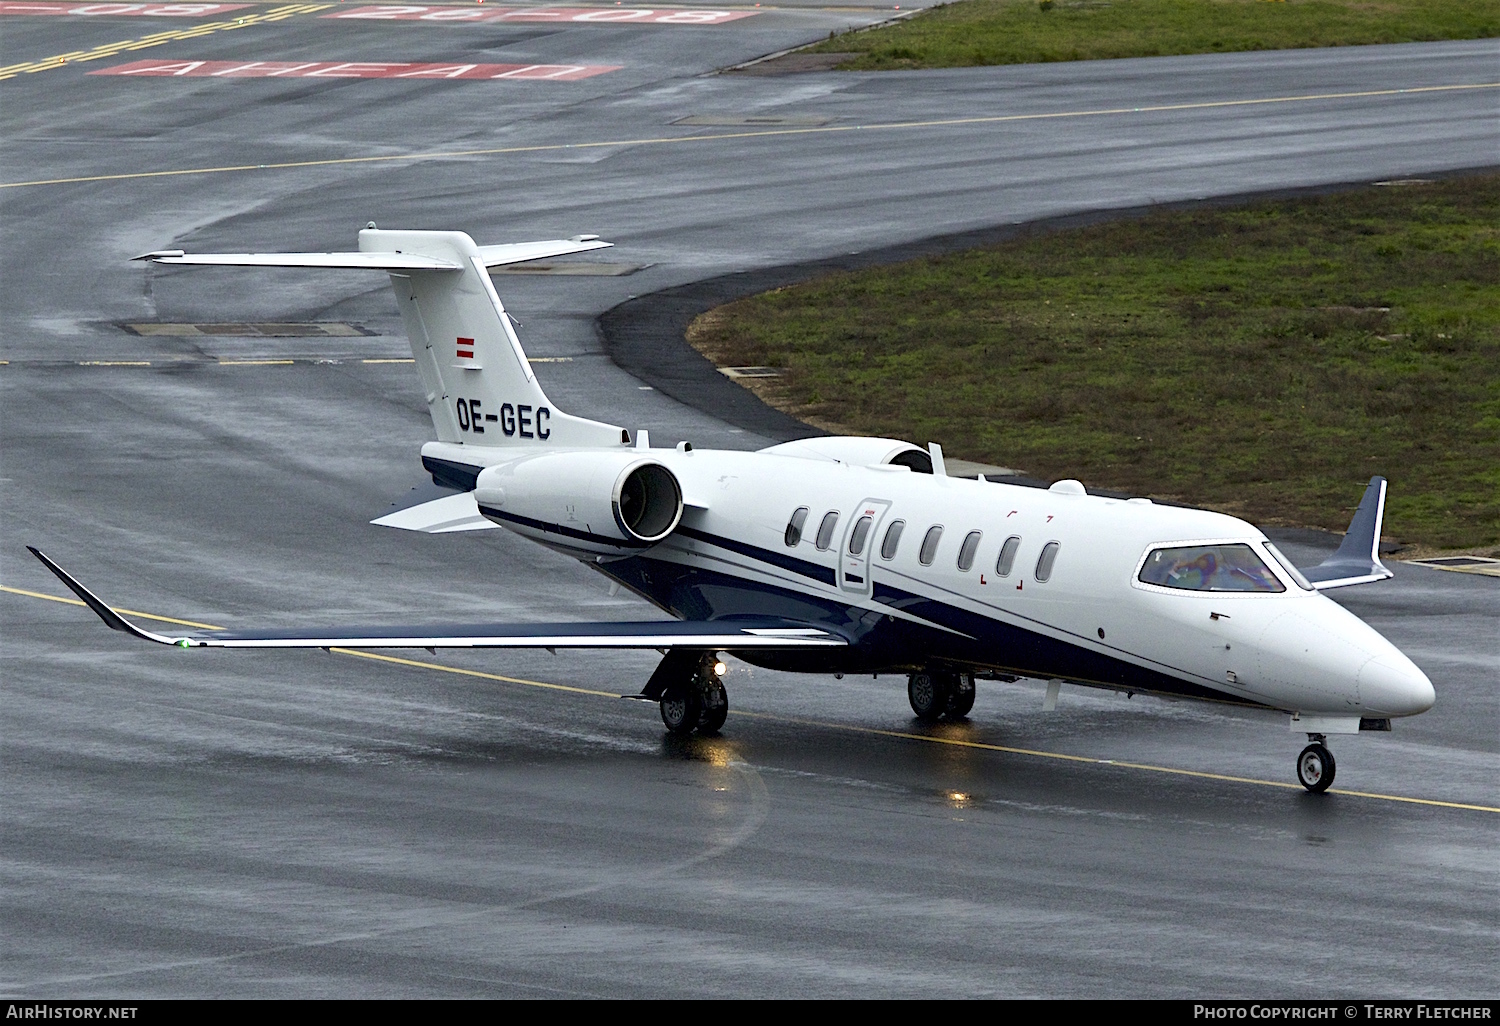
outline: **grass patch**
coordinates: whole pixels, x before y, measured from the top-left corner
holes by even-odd
[[[837,66],[846,70],[909,69],[990,65],[1494,37],[1500,35],[1500,5],[1493,0],[1215,0],[1057,0],[1048,8],[1034,0],[963,0],[926,11],[891,26],[835,36],[811,49],[815,52],[851,52],[859,55]]]
[[[1325,197],[1154,215],[1026,238],[991,248],[828,277],[738,301],[705,314],[690,327],[689,341],[720,366],[783,367],[783,376],[742,381],[775,406],[825,429],[939,441],[950,455],[1023,469],[1043,479],[1077,477],[1094,486],[1182,500],[1231,512],[1259,523],[1343,529],[1368,477],[1381,473],[1392,481],[1385,530],[1402,540],[1445,549],[1500,544],[1500,174],[1425,184],[1364,188]]]

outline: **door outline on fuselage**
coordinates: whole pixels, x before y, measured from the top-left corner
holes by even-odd
[[[884,519],[892,504],[890,500],[866,498],[856,506],[840,541],[838,583],[843,592],[869,597],[872,589],[870,569],[872,552],[878,545],[879,535]],[[851,555],[848,549],[859,521],[866,516],[872,516],[872,522],[860,555]]]

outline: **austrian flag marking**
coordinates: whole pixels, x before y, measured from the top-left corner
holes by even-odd
[[[331,79],[520,80],[573,81],[617,70],[619,66],[539,64],[360,62],[229,61],[180,60],[175,61],[145,60],[93,71],[88,74],[140,77],[292,78]]]
[[[457,349],[456,354],[459,359],[474,359],[474,340],[471,338],[465,338],[461,337],[457,339]]]

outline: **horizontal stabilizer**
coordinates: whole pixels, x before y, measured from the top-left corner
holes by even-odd
[[[1394,574],[1380,562],[1378,550],[1387,488],[1387,479],[1377,476],[1372,478],[1337,551],[1316,567],[1301,570],[1302,574],[1319,591],[1388,579]]]
[[[151,252],[132,259],[168,264],[353,269],[397,271],[416,270],[459,271],[463,266],[453,261],[424,255],[389,252],[279,253],[219,253],[189,254],[179,250]]]
[[[848,639],[821,627],[776,617],[753,617],[716,621],[675,621],[387,626],[335,626],[306,631],[228,632],[198,633],[171,637],[144,630],[121,616],[36,548],[27,548],[111,628],[129,633],[141,639],[178,647],[261,648],[613,648],[622,649],[683,648],[705,650],[777,650],[847,646]]]
[[[353,269],[397,271],[422,270],[459,271],[463,265],[453,260],[411,252],[375,251],[309,253],[189,253],[182,250],[163,250],[143,254],[132,259],[179,265],[260,266],[265,267]],[[584,235],[564,240],[551,240],[475,247],[486,268],[586,252],[612,247],[612,243],[600,241],[597,236]]]
[[[420,501],[407,503],[370,522],[374,525],[432,534],[494,529],[497,525],[480,514],[473,492],[455,490],[429,484],[412,489],[412,496]]]
[[[566,240],[553,240],[525,243],[478,246],[478,251],[486,267],[492,267],[581,253],[610,247],[614,244],[598,240],[598,236],[582,235]]]

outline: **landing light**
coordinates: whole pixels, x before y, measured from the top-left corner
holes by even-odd
[[[726,673],[728,668],[726,663],[721,660],[714,663],[713,670],[716,676],[721,676]]]

